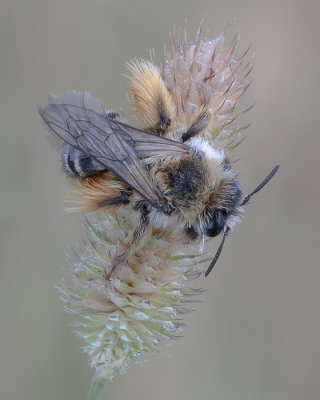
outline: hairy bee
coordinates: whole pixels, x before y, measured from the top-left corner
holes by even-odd
[[[117,266],[126,262],[129,256],[146,243],[153,230],[170,230],[175,235],[180,235],[186,244],[206,236],[213,237],[222,234],[223,240],[215,257],[207,270],[206,277],[211,271],[221,252],[225,239],[239,220],[250,197],[264,186],[276,172],[278,165],[257,188],[254,192],[247,196],[243,196],[241,187],[233,170],[233,163],[225,148],[217,145],[206,135],[212,128],[220,106],[214,106],[214,93],[212,81],[216,77],[212,65],[206,66],[206,70],[196,79],[191,75],[195,87],[187,92],[181,83],[178,87],[164,79],[159,70],[152,62],[136,61],[130,67],[132,74],[130,85],[133,95],[133,107],[140,122],[140,129],[128,125],[122,115],[104,108],[100,100],[87,93],[67,92],[63,98],[50,94],[48,103],[39,105],[38,110],[47,128],[50,142],[60,155],[63,171],[75,181],[82,205],[81,210],[87,212],[103,209],[113,213],[120,207],[130,207],[137,223],[113,256],[111,270],[107,276],[108,280]],[[185,111],[192,99],[190,94],[193,90],[195,98],[193,110]]]

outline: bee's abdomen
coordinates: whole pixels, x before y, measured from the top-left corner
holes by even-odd
[[[69,177],[79,179],[84,179],[90,176],[98,175],[107,170],[104,167],[96,162],[91,158],[80,152],[76,150],[71,147],[69,147],[68,151],[61,156],[61,163],[62,169]]]
[[[102,173],[107,171],[106,168],[98,163],[90,157],[83,153],[73,148],[72,146],[67,145],[62,149],[61,163],[62,169],[65,174],[72,178],[79,179],[85,179],[91,176],[99,175]],[[118,121],[126,123],[124,116],[110,109],[111,110],[105,110],[107,117]]]

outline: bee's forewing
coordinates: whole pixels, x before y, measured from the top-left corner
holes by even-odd
[[[55,149],[60,153],[64,150],[65,146],[69,145],[96,161],[112,172],[139,193],[149,202],[154,205],[161,201],[161,195],[148,173],[140,161],[139,157],[166,155],[180,155],[188,151],[188,146],[154,135],[141,131],[115,120],[109,119],[100,100],[87,93],[67,92],[63,99],[59,96],[49,95],[49,102],[38,106],[39,112],[49,130],[49,140]]]

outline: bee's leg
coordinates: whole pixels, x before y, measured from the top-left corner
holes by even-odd
[[[128,66],[133,76],[130,78],[130,86],[133,97],[132,106],[140,120],[143,124],[142,129],[148,132],[160,135],[165,134],[173,122],[174,124],[177,113],[176,107],[172,97],[162,77],[158,68],[152,63],[144,61],[137,61]]]
[[[159,118],[158,122],[153,125],[146,128],[145,130],[148,132],[160,135],[163,135],[171,125],[171,120],[169,116],[165,113],[165,109],[162,109],[161,104],[159,106]]]
[[[150,236],[151,232],[151,226],[149,223],[149,212],[146,207],[140,208],[141,213],[140,224],[133,230],[130,233],[123,244],[121,245],[117,255],[112,259],[112,267],[109,273],[104,277],[109,280],[116,267],[121,264],[127,261],[127,260],[133,253],[144,245],[148,240]]]
[[[214,115],[210,109],[211,96],[211,92],[209,87],[205,83],[199,83],[198,88],[199,97],[201,102],[201,106],[195,114],[191,123],[187,131],[182,134],[182,138],[183,142],[185,142],[196,135],[203,133],[205,130],[209,130],[211,125],[213,122]]]
[[[130,203],[132,195],[132,189],[118,179],[115,179],[113,174],[109,173],[105,173],[101,175],[82,180],[75,180],[71,181],[73,186],[73,199],[74,205],[71,210],[75,211],[88,213],[89,212],[95,212],[101,210],[107,210],[114,213],[119,208]]]
[[[125,192],[121,192],[121,195],[115,197],[111,199],[103,200],[98,203],[98,207],[100,208],[104,208],[109,206],[118,205],[124,205],[129,204],[130,200],[130,197],[131,193]]]

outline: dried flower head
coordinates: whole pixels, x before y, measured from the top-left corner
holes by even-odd
[[[78,335],[84,338],[86,342],[84,349],[90,356],[92,365],[96,371],[95,377],[102,381],[112,377],[117,372],[124,372],[130,363],[139,363],[142,353],[158,353],[158,344],[167,339],[174,339],[185,324],[181,323],[180,315],[192,310],[189,305],[202,290],[190,287],[190,282],[201,275],[200,266],[207,258],[199,247],[203,247],[203,237],[187,247],[184,235],[170,227],[163,229],[153,225],[143,246],[130,253],[125,263],[119,266],[114,275],[110,275],[112,256],[127,239],[136,223],[130,207],[123,206],[104,212],[99,212],[83,220],[88,239],[86,247],[68,259],[67,270],[73,278],[72,283],[63,282],[60,288],[68,312],[83,316],[85,320],[75,325]],[[240,116],[233,114],[236,103],[247,88],[248,65],[243,66],[244,56],[237,60],[232,59],[238,38],[234,39],[228,48],[223,48],[225,33],[214,40],[208,40],[202,36],[200,27],[197,33],[195,45],[187,42],[186,36],[181,40],[175,32],[172,39],[171,51],[167,52],[163,67],[156,66],[153,55],[151,61],[134,61],[128,66],[131,73],[129,82],[132,93],[132,106],[139,128],[156,127],[159,112],[167,117],[160,122],[168,126],[167,137],[174,139],[178,129],[191,134],[195,128],[202,141],[209,141],[218,151],[227,146],[240,129],[230,130],[230,123]],[[80,210],[97,211],[93,201],[97,190],[105,198],[103,183],[97,178],[78,185],[78,191],[82,196]],[[112,189],[116,193],[120,192],[119,182],[115,180]],[[193,254],[186,255],[187,248]],[[169,119],[175,122],[169,126]]]

